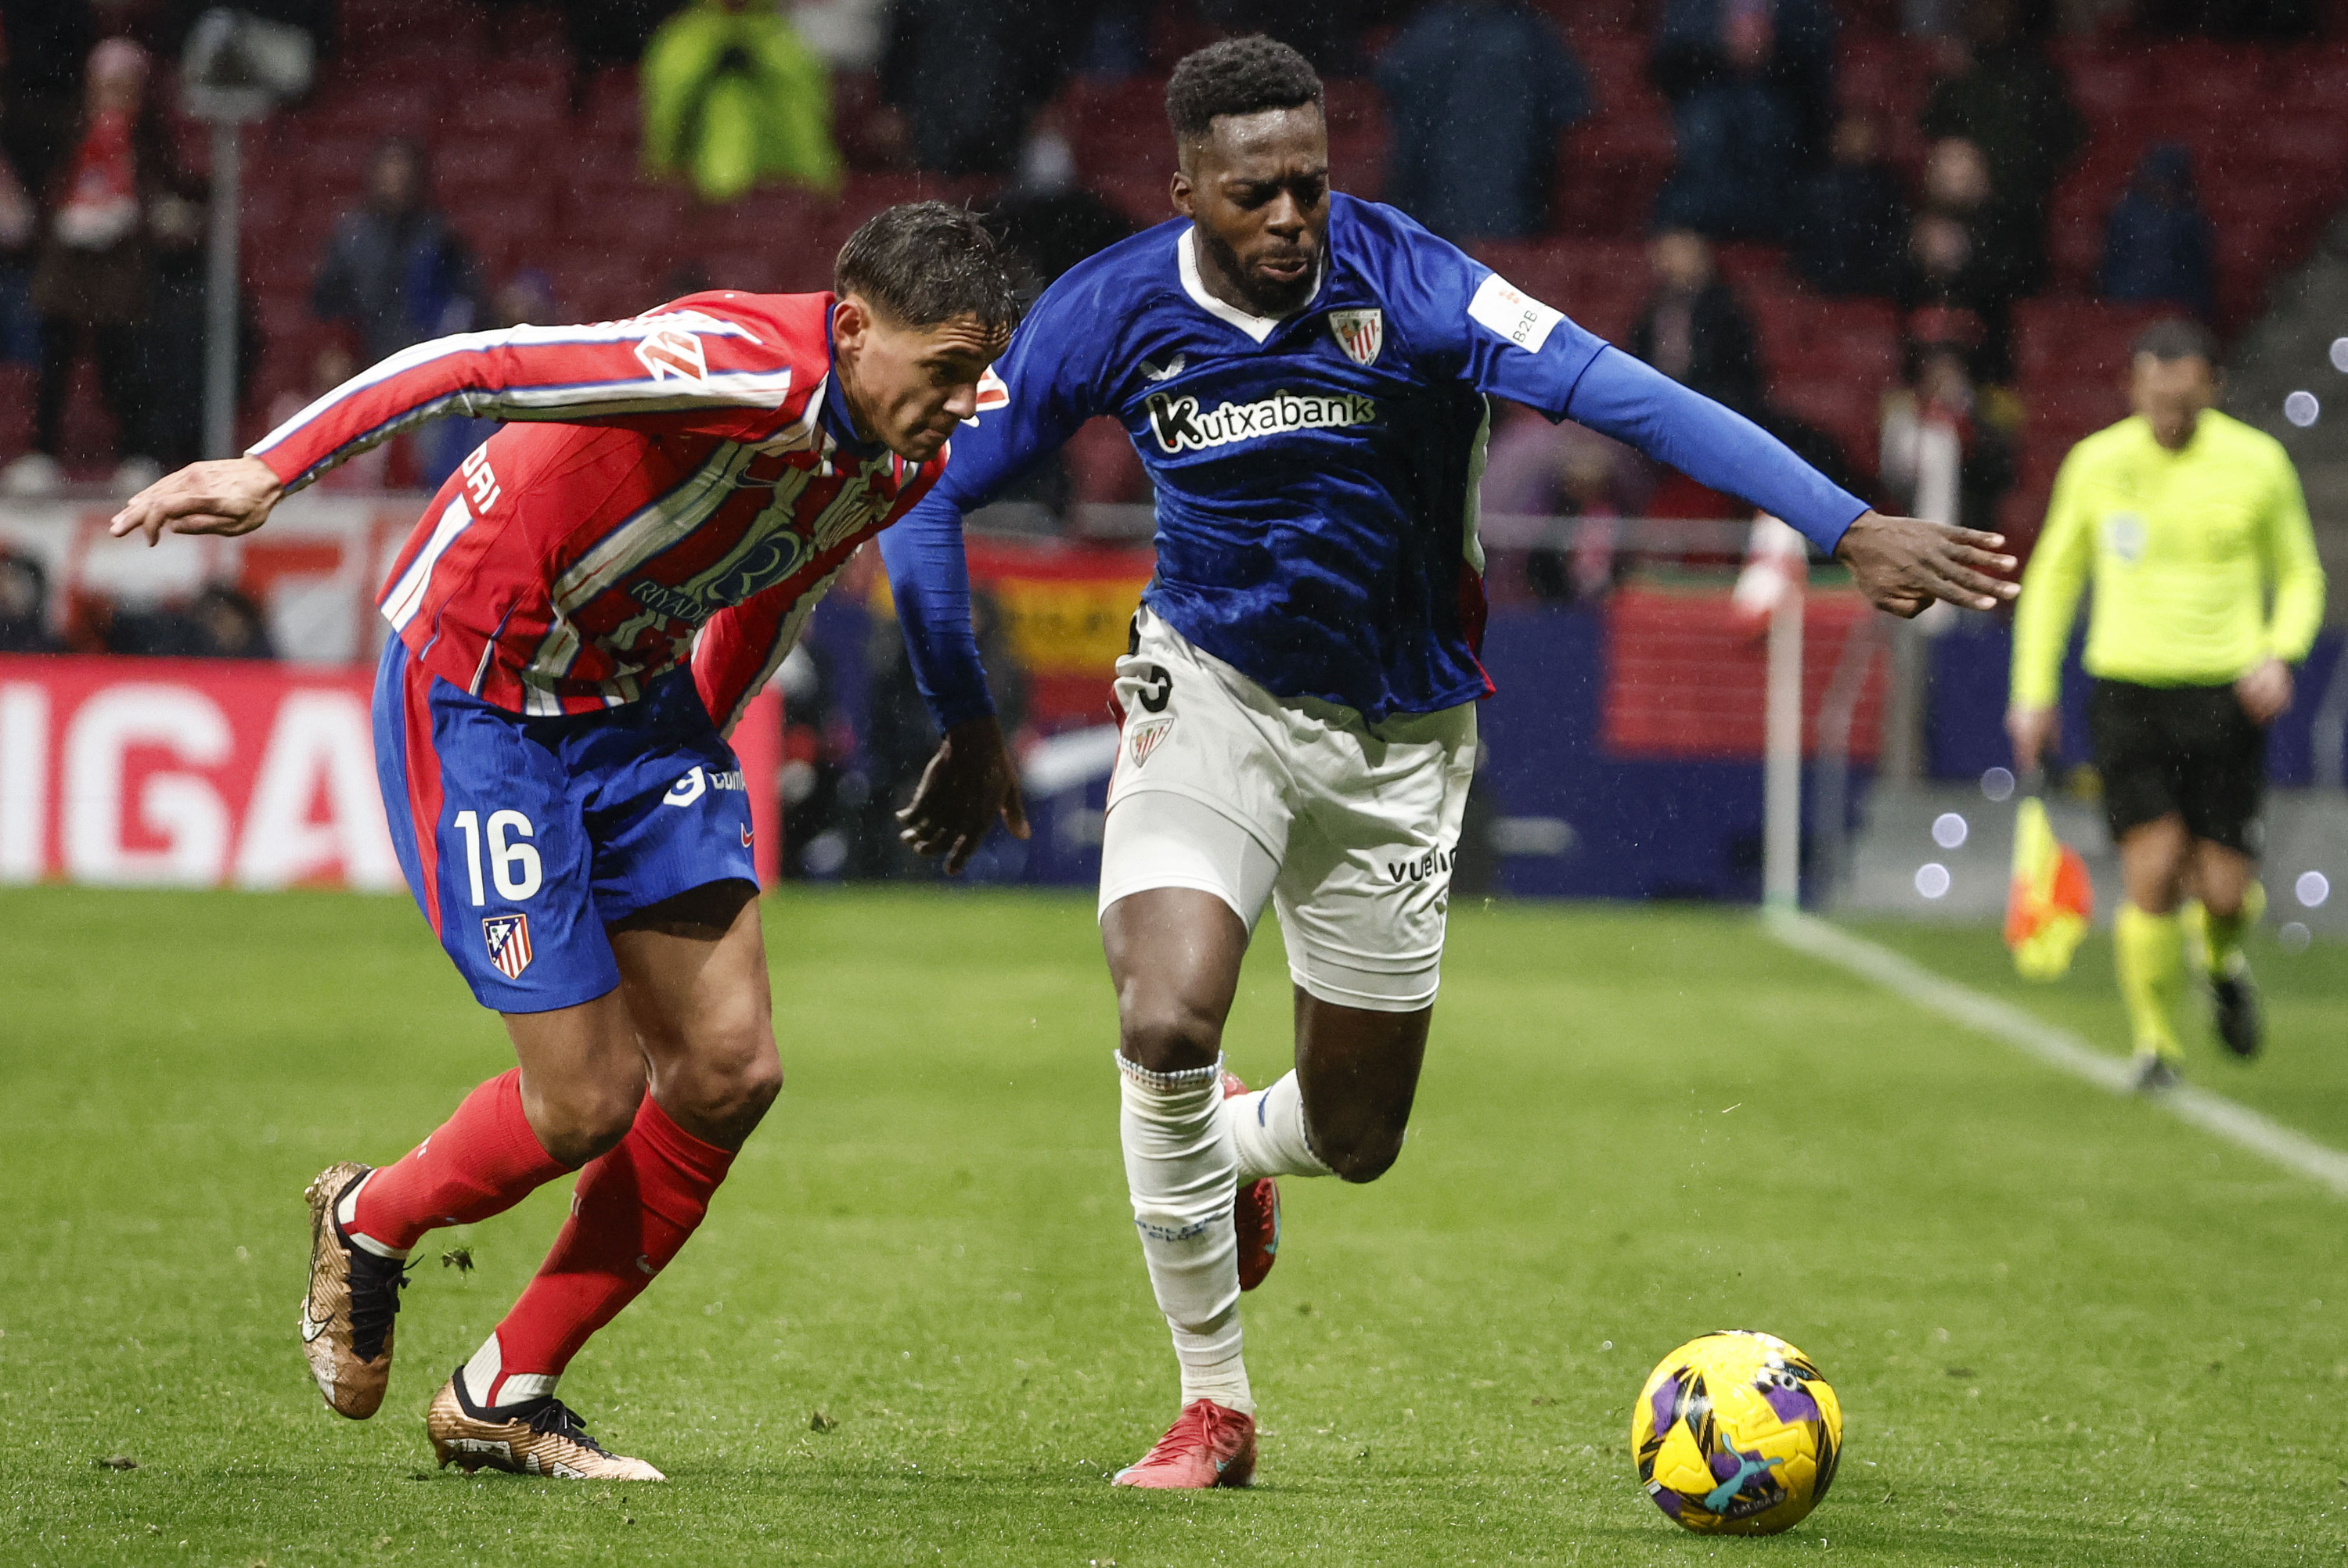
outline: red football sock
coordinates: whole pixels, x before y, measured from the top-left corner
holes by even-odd
[[[518,1068],[478,1086],[445,1123],[400,1160],[369,1175],[343,1215],[345,1231],[386,1251],[406,1252],[427,1232],[443,1225],[478,1222],[510,1208],[530,1192],[571,1169],[546,1153],[523,1112]]]
[[[644,1289],[693,1234],[736,1156],[679,1128],[648,1092],[628,1135],[617,1147],[582,1168],[569,1218],[541,1269],[466,1371],[467,1391],[478,1405],[503,1404],[551,1391],[568,1362],[590,1337]]]

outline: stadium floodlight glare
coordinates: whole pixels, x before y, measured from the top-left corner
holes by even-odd
[[[1964,816],[1955,812],[1948,812],[1940,815],[1932,824],[1931,835],[1935,843],[1943,848],[1952,850],[1961,846],[1965,843],[1969,834],[1969,825]]]
[[[2319,907],[2328,900],[2330,886],[2328,877],[2321,871],[2310,870],[2302,874],[2296,880],[2295,894],[2302,907],[2310,908]]]
[[[241,125],[264,117],[275,105],[307,91],[314,75],[314,50],[307,32],[223,7],[205,11],[191,32],[181,63],[183,101],[189,113],[211,124],[211,194],[208,253],[204,448],[208,456],[227,456],[234,454],[235,346],[238,291],[237,239],[241,214]]]
[[[2293,954],[2303,953],[2312,944],[2312,930],[2306,924],[2299,921],[2290,921],[2281,926],[2278,932],[2278,943],[2285,952]]]
[[[2330,362],[2335,369],[2348,374],[2348,336],[2333,339],[2329,350]]]
[[[2320,415],[2320,402],[2313,393],[2302,390],[2290,393],[2283,401],[2283,413],[2287,420],[2297,428],[2307,428],[2315,424]]]
[[[1984,796],[1993,803],[2001,803],[2013,797],[2016,785],[2016,779],[2012,771],[2002,766],[1993,766],[1984,771],[1981,777],[1980,786]]]
[[[1936,861],[1920,866],[1914,876],[1914,884],[1918,892],[1925,898],[1936,900],[1947,895],[1952,886],[1952,876],[1945,866]]]

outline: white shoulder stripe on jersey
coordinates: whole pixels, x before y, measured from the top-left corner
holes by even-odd
[[[678,329],[705,335],[759,341],[747,327],[697,312],[676,312],[613,323],[553,326],[520,326],[487,332],[457,334],[419,343],[391,355],[314,401],[249,449],[248,456],[268,451],[339,402],[384,382],[448,356],[486,352],[503,346],[539,347],[623,342],[644,338],[663,330]],[[790,373],[787,370],[763,376],[749,373],[728,373],[726,381],[742,375],[754,383],[780,378],[787,386]],[[658,383],[634,381],[618,384],[675,386],[705,385],[676,378]],[[664,404],[682,400],[673,395],[661,399]]]

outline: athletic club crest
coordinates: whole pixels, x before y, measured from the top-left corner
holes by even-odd
[[[1328,322],[1332,334],[1341,348],[1358,364],[1367,368],[1376,361],[1383,344],[1383,313],[1379,308],[1334,310],[1329,313]]]
[[[1129,745],[1133,760],[1137,767],[1144,764],[1170,730],[1174,722],[1171,717],[1147,721],[1132,727],[1129,733]]]
[[[484,918],[482,923],[489,957],[493,966],[510,979],[517,979],[531,962],[532,955],[526,915],[515,914]]]

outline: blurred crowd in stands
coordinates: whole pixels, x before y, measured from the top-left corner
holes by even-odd
[[[2184,313],[2237,332],[2348,195],[2348,5],[2339,0],[240,0],[241,7],[309,29],[323,62],[312,96],[247,132],[240,316],[245,440],[366,364],[428,337],[476,328],[623,315],[714,282],[778,291],[825,287],[837,243],[873,207],[922,194],[983,203],[1045,281],[1167,213],[1163,77],[1179,55],[1219,36],[1265,30],[1302,47],[1324,72],[1336,183],[1394,202],[1629,351],[1763,423],[1842,480],[1884,504],[2028,536],[2063,449],[2118,414],[2119,345],[2147,312]],[[173,72],[199,0],[0,0],[0,496],[43,497],[73,484],[122,492],[200,453],[208,184],[204,129],[180,111]],[[1588,432],[1503,409],[1487,469],[1486,512],[1580,519],[1495,593],[1586,600],[1613,585],[1624,518],[1733,515],[1735,507]],[[1120,431],[1098,425],[1029,483],[1020,515],[1066,528],[1101,503],[1146,503],[1146,479]],[[105,646],[173,652],[260,651],[267,638],[253,607],[225,590],[105,630]],[[430,487],[489,432],[454,421],[374,453],[325,481],[348,489]],[[38,567],[0,557],[0,651],[45,646]],[[862,788],[835,769],[794,800]],[[819,713],[820,669],[793,666]],[[903,747],[927,747],[910,699]]]
[[[2065,438],[2104,402],[2074,394],[2030,432],[2029,302],[2145,304],[2235,327],[2343,193],[2348,76],[2322,0],[251,0],[246,8],[309,28],[326,64],[312,97],[251,134],[242,317],[247,435],[363,365],[423,338],[479,327],[628,313],[713,280],[769,288],[821,287],[838,238],[874,204],[929,192],[987,202],[1046,278],[1164,213],[1165,135],[1157,97],[1170,59],[1213,36],[1263,29],[1302,46],[1327,75],[1340,184],[1391,200],[1673,374],[1751,414],[1851,482],[1900,476],[1887,420],[1953,422],[1982,479],[1963,489],[1967,521],[1992,521],[2034,434]],[[194,0],[0,0],[0,493],[46,495],[71,478],[123,490],[199,454],[204,303],[205,145],[170,84]],[[1096,432],[1026,497],[1055,518],[1085,502],[1146,500],[1138,465]],[[340,477],[345,487],[430,486],[484,433],[455,426],[398,446]],[[2225,214],[2205,203],[2211,127],[2267,106],[2321,125],[2236,124]],[[1663,476],[1624,474],[1600,488],[1663,509],[1720,506]],[[1550,436],[1547,472],[1632,464],[1569,430]],[[2078,313],[2051,309],[2049,340],[2089,335]],[[1546,491],[1547,504],[1581,506],[1589,483]]]
[[[2029,536],[2063,448],[2119,414],[2120,347],[2147,313],[2183,313],[2238,332],[2348,194],[2348,0],[240,0],[240,8],[310,29],[323,65],[313,94],[244,135],[240,351],[242,440],[400,347],[458,331],[627,314],[707,285],[822,290],[844,233],[880,204],[930,194],[984,204],[1043,283],[1167,214],[1166,68],[1202,41],[1262,29],[1303,49],[1326,77],[1335,183],[1393,202],[1666,374],[1746,413],[1880,505]],[[203,128],[180,110],[175,65],[203,0],[0,0],[0,498],[124,492],[200,454],[209,162]],[[880,621],[853,670],[812,642],[785,666],[787,844],[800,876],[913,874],[890,820],[933,743],[893,630]],[[1503,407],[1488,454],[1483,512],[1570,519],[1490,587],[1496,596],[1592,602],[1619,582],[1629,518],[1734,515],[1738,507],[1584,429]],[[161,606],[75,606],[67,640],[41,563],[0,548],[0,649],[271,657],[264,610],[228,584]],[[1094,422],[1018,497],[1027,528],[1080,528],[1100,505],[1148,501],[1143,471],[1119,428]],[[445,477],[491,427],[451,419],[328,474],[326,489],[421,488]],[[996,609],[979,593],[979,620],[1010,729],[1025,700]]]

